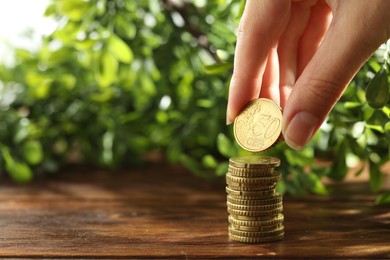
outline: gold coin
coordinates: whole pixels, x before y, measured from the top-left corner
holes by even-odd
[[[278,235],[282,233],[284,233],[284,227],[283,225],[280,227],[276,229],[269,231],[245,231],[234,229],[235,228],[231,225],[230,224],[228,229],[229,233],[237,236],[248,237],[270,237]]]
[[[261,217],[274,215],[283,212],[283,208],[282,206],[280,207],[275,209],[267,210],[253,211],[249,211],[234,209],[228,207],[227,210],[229,213],[235,215],[236,218],[245,220],[246,219],[241,217]],[[250,220],[252,219],[248,219],[246,220]]]
[[[284,237],[284,233],[281,233],[281,234],[269,237],[255,238],[251,237],[247,237],[239,236],[229,233],[229,238],[232,240],[240,242],[249,243],[265,243],[279,241],[283,239]]]
[[[266,177],[247,178],[241,177],[232,176],[228,173],[227,175],[226,173],[226,180],[231,182],[240,183],[256,184],[257,183],[261,184],[262,183],[272,183],[276,182],[280,180],[282,176],[279,172],[275,172]]]
[[[276,187],[276,183],[268,184],[255,184],[257,185],[242,183],[227,182],[228,187],[234,190],[247,191],[253,191],[266,190],[273,189]]]
[[[228,219],[229,223],[236,225],[243,226],[252,227],[267,226],[272,225],[279,224],[283,223],[284,219],[284,215],[282,213],[278,213],[280,214],[275,215],[271,218],[268,218],[268,217],[261,220],[244,220],[236,219],[234,215],[229,215]]]
[[[231,176],[242,177],[266,177],[272,174],[273,173],[275,168],[257,168],[259,169],[253,168],[238,168],[234,166],[229,165],[227,174],[228,172]]]
[[[232,175],[230,176],[243,177],[252,177],[250,178],[257,177],[266,177],[270,175],[274,172],[274,167],[268,168],[240,168],[230,165],[229,164],[228,170],[228,174]]]
[[[278,214],[282,214],[281,213],[273,214],[275,215],[261,216],[249,216],[237,215],[234,213],[230,213],[230,215],[234,217],[234,219],[238,220],[247,221],[265,221],[274,220]]]
[[[284,227],[282,223],[280,223],[276,224],[267,226],[247,226],[231,224],[231,225],[234,229],[242,231],[257,232],[271,231],[274,230]]]
[[[282,202],[276,203],[277,204],[261,205],[257,206],[245,205],[235,204],[228,202],[227,203],[227,207],[231,209],[246,211],[267,211],[279,209],[279,208],[283,207],[283,206]]]
[[[243,149],[253,152],[261,152],[272,146],[279,137],[282,129],[282,111],[280,107],[270,99],[259,98],[248,103],[239,114],[234,121],[234,135],[237,142]]]
[[[263,190],[274,189],[276,185],[274,183],[273,185],[269,185],[255,186],[240,186],[228,185],[228,187],[237,191],[254,191]]]
[[[273,197],[275,193],[275,189],[264,190],[254,191],[245,191],[235,190],[228,187],[226,187],[226,191],[231,197],[243,199],[264,199],[268,198]]]
[[[254,206],[261,205],[266,205],[273,204],[277,203],[282,202],[282,195],[276,192],[274,196],[267,199],[255,200],[250,200],[234,198],[229,195],[227,197],[227,201],[231,203],[243,205],[250,205]]]
[[[246,156],[241,156],[233,157],[229,159],[229,165],[230,165],[237,168],[256,168],[254,169],[263,168],[271,168],[278,167],[280,164],[280,159],[273,157],[267,156],[250,155]]]

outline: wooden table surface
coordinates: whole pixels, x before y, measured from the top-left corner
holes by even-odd
[[[0,257],[19,258],[66,258],[70,257],[91,258],[178,258],[182,259],[201,258],[218,258],[223,259],[273,257],[271,258],[390,258],[390,214],[389,207],[379,207],[372,204],[374,196],[368,194],[368,183],[345,183],[334,186],[334,195],[326,197],[310,195],[295,197],[284,196],[285,239],[280,242],[252,245],[229,241],[227,227],[226,197],[223,180],[212,182],[202,180],[181,169],[160,165],[153,165],[143,169],[136,169],[113,173],[81,167],[73,167],[49,178],[25,185],[17,185],[1,179],[0,188]]]

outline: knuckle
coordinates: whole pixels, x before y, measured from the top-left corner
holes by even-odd
[[[305,84],[307,90],[311,92],[309,96],[311,98],[310,102],[328,108],[332,107],[340,98],[343,92],[344,86],[335,81],[327,80],[316,78],[308,78]]]

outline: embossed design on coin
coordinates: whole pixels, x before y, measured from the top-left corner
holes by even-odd
[[[236,118],[234,122],[234,136],[239,145],[246,150],[253,152],[260,152],[272,146],[278,139],[280,135],[282,127],[282,112],[280,107],[272,101],[268,99],[261,98],[252,101],[244,108]]]

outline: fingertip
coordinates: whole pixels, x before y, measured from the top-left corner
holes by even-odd
[[[229,118],[227,113],[226,118],[226,125],[230,125],[232,122]]]
[[[300,111],[292,117],[292,119],[284,125],[283,134],[286,143],[292,148],[296,150],[302,149],[311,139],[315,132],[318,127],[319,119],[316,115],[306,111]]]
[[[291,141],[292,140],[285,139],[286,144],[291,148],[297,151],[301,150],[303,147],[296,144]]]
[[[241,96],[230,93],[226,112],[226,125],[230,125],[233,121],[234,123],[235,118],[239,112],[241,100],[242,98]]]

